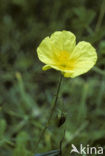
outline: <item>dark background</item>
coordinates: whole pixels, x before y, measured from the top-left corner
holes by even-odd
[[[97,49],[98,59],[96,66],[90,71],[84,75],[73,79],[63,79],[60,95],[58,102],[58,107],[53,118],[53,119],[46,132],[42,138],[38,150],[39,153],[45,152],[54,149],[58,149],[59,145],[64,133],[64,129],[66,130],[64,143],[74,144],[78,147],[80,144],[98,147],[100,146],[105,147],[105,70],[104,72],[105,65],[105,15],[104,17],[105,9],[105,0],[94,1],[90,0],[29,0],[0,0],[0,156],[32,156],[35,150],[35,145],[40,135],[41,130],[43,129],[47,120],[49,112],[51,108],[55,94],[60,72],[51,70],[45,72],[41,70],[43,64],[38,59],[36,49],[43,38],[58,30],[65,30],[72,31],[77,36],[77,42],[83,40],[88,41]],[[61,117],[62,112],[67,120],[59,129],[58,125],[58,117]],[[72,148],[69,145],[69,151]]]

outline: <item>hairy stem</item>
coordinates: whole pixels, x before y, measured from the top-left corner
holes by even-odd
[[[39,144],[47,129],[49,125],[54,113],[56,108],[59,95],[61,84],[62,80],[62,76],[61,74],[60,78],[57,89],[56,93],[55,102],[54,100],[54,105],[52,107],[48,120],[46,124],[46,125],[42,131],[38,140],[36,144],[35,149],[37,150]]]

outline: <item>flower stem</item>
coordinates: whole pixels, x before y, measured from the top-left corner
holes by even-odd
[[[36,144],[35,149],[37,150],[39,144],[41,140],[45,133],[45,132],[47,129],[49,125],[54,113],[56,108],[59,95],[61,85],[62,79],[62,75],[60,75],[60,77],[57,89],[55,100],[51,110],[50,115],[46,124],[46,125],[42,131],[38,140]]]

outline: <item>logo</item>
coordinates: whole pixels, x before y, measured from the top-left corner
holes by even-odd
[[[72,153],[83,154],[90,154],[88,155],[93,154],[100,154],[98,155],[103,154],[103,147],[97,147],[99,148],[94,147],[90,147],[88,144],[85,148],[81,143],[80,146],[79,151],[77,148],[74,144],[71,145],[72,147],[70,154]]]

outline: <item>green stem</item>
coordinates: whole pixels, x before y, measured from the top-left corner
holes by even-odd
[[[103,0],[101,7],[100,12],[96,26],[96,31],[98,31],[99,30],[102,23],[105,12],[105,0]]]
[[[46,124],[46,125],[42,131],[38,140],[35,147],[35,150],[37,150],[39,144],[47,129],[49,125],[54,113],[56,108],[59,95],[61,84],[62,80],[62,76],[61,74],[60,79],[58,85],[55,99],[54,104],[51,110],[50,115]]]

